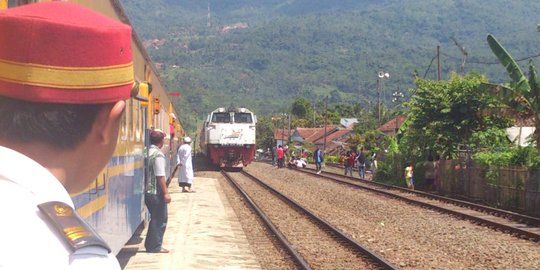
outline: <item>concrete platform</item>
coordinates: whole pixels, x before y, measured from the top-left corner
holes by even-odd
[[[221,269],[225,270],[240,269],[257,269],[261,268],[250,247],[236,215],[230,206],[216,179],[195,177],[193,188],[196,193],[182,193],[175,179],[171,182],[170,189],[172,200],[169,206],[169,217],[163,247],[171,251],[166,254],[146,253],[144,247],[144,238],[146,234],[146,227],[138,236],[137,233],[117,256],[123,269],[129,270],[136,269]]]

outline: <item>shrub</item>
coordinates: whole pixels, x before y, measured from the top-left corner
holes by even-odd
[[[540,157],[536,151],[534,147],[529,146],[527,147],[516,147],[504,152],[486,152],[478,153],[473,156],[473,159],[481,165],[488,167],[499,167],[518,166],[522,166],[526,167],[531,170],[538,168],[540,164]]]

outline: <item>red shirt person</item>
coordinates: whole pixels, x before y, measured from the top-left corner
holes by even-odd
[[[284,151],[281,145],[279,145],[277,151],[278,167],[278,168],[282,168],[284,165],[283,160],[284,162]]]

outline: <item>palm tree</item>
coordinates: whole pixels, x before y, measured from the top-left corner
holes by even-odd
[[[501,85],[485,84],[490,90],[498,95],[506,105],[520,117],[525,118],[533,117],[535,126],[534,138],[536,142],[536,148],[538,153],[540,153],[540,85],[537,74],[536,69],[531,59],[529,62],[529,77],[526,77],[516,62],[506,50],[492,35],[487,35],[487,41],[492,51],[506,69],[512,81],[508,84]]]

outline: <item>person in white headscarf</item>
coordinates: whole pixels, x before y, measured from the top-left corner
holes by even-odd
[[[178,148],[177,155],[177,162],[180,172],[178,179],[179,186],[182,188],[182,192],[193,192],[195,191],[191,188],[194,176],[193,173],[192,158],[192,154],[191,156],[192,150],[190,144],[192,139],[188,137],[183,137],[183,144]]]

